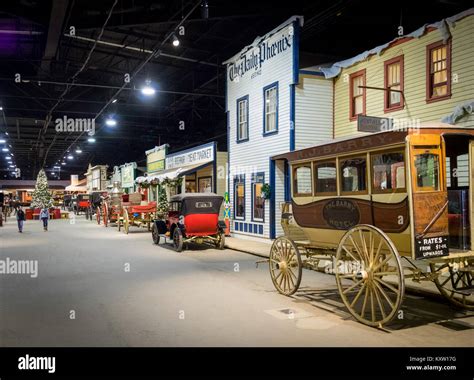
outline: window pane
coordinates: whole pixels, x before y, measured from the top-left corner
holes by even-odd
[[[316,188],[316,193],[334,193],[337,191],[336,170],[336,162],[327,162],[325,163],[319,163],[315,164]]]
[[[363,112],[363,97],[361,96],[359,96],[354,99],[354,108],[353,106],[354,111],[354,115],[362,114]]]
[[[263,183],[254,183],[253,186],[253,218],[256,219],[262,219],[263,221],[264,215],[264,200],[261,195],[262,195],[262,189]]]
[[[354,158],[352,159],[348,159],[342,162],[341,167],[342,191],[347,192],[366,191],[366,158]]]
[[[427,153],[429,154],[421,154],[415,156],[415,165],[417,185],[418,188],[428,188],[424,190],[439,190],[439,159],[437,154]]]
[[[447,93],[447,85],[442,85],[444,86],[436,86],[433,90],[433,96],[439,96],[446,95]]]
[[[312,181],[311,170],[311,166],[302,166],[296,168],[294,172],[294,193],[301,194],[312,194],[312,187],[311,183]]]
[[[388,190],[401,189],[405,188],[405,170],[404,155],[401,153],[393,153],[373,155],[373,189],[377,191],[384,190]]]
[[[238,217],[244,217],[245,215],[245,187],[243,183],[236,183],[235,188],[235,208],[236,206],[235,215]]]
[[[265,132],[271,132],[276,130],[276,125],[277,121],[276,120],[277,98],[277,88],[273,87],[265,91],[265,116],[264,114],[265,120]]]

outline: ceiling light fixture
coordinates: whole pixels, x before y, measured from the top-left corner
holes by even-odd
[[[75,158],[71,155],[68,155],[67,158],[68,160],[72,160]]]
[[[78,146],[75,151],[77,154],[81,154],[82,152],[82,151]]]
[[[176,47],[178,47],[180,44],[180,42],[177,36],[175,35],[177,34],[173,34],[172,39],[172,45]]]
[[[146,96],[152,96],[155,94],[156,90],[152,87],[151,86],[151,82],[150,80],[146,80],[145,85],[141,90],[142,94]]]
[[[86,140],[90,143],[95,143],[96,141],[96,139],[94,138],[89,138]]]
[[[112,127],[116,126],[117,124],[116,120],[112,119],[114,118],[109,117],[106,121],[107,122],[105,122],[107,126]]]

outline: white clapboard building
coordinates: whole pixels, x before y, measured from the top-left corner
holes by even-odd
[[[267,238],[274,238],[282,233],[280,222],[280,203],[289,200],[289,176],[287,165],[274,164],[269,158],[275,155],[314,145],[319,141],[331,139],[333,135],[333,82],[325,79],[319,71],[310,69],[302,70],[299,64],[299,39],[304,17],[294,16],[262,37],[258,37],[253,43],[226,61],[226,104],[228,131],[229,173],[228,188],[231,207],[231,230],[234,235]],[[269,198],[264,200],[265,194],[269,194]]]

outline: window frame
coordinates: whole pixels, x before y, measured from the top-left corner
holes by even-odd
[[[426,65],[425,69],[426,73],[426,103],[430,103],[447,99],[451,98],[452,95],[451,90],[451,74],[452,76],[451,67],[451,37],[446,42],[446,43],[441,40],[433,43],[426,46]],[[447,79],[446,83],[447,87],[447,92],[445,95],[437,96],[431,96],[432,90],[431,61],[431,51],[442,46],[446,46],[446,61]]]
[[[367,165],[369,160],[366,153],[362,154],[359,154],[347,156],[340,156],[338,160],[338,187],[340,195],[365,195],[369,194],[368,177],[368,170]],[[344,191],[342,186],[343,176],[341,171],[343,162],[347,160],[354,159],[357,158],[362,158],[366,161],[365,180],[365,190],[351,191]]]
[[[245,220],[246,216],[246,189],[245,174],[241,175],[234,176],[233,187],[234,194],[233,195],[233,200],[234,206],[233,208],[234,220]],[[243,184],[243,196],[244,200],[243,201],[244,206],[243,211],[243,215],[238,217],[237,212],[237,193],[236,189],[239,184]]]
[[[301,163],[293,165],[292,166],[291,171],[292,169],[292,193],[293,197],[312,197],[314,192],[313,175],[313,162],[304,162],[306,163]],[[309,193],[299,193],[297,192],[296,181],[297,177],[296,176],[296,170],[301,167],[308,167],[309,165],[311,178],[310,180],[311,188],[311,192]]]
[[[255,211],[254,207],[255,203],[255,185],[260,183],[263,185],[265,182],[265,172],[257,172],[252,174],[251,181],[251,221],[264,223],[265,221],[265,201],[264,199],[263,208],[263,217],[261,218],[256,218],[255,215],[254,211]],[[258,178],[262,178],[262,181],[257,181]]]
[[[279,82],[277,81],[263,87],[263,136],[269,136],[275,134],[277,134],[279,129],[279,122],[278,124],[279,118]],[[275,130],[270,131],[266,132],[266,92],[273,88],[277,89],[276,90],[276,103],[275,118],[276,116],[275,125]]]
[[[241,97],[236,100],[236,142],[238,143],[242,143],[248,141],[249,141],[249,95],[246,95]],[[247,136],[246,138],[242,138],[239,136],[240,128],[240,102],[243,102],[241,101],[246,101],[246,110],[247,118],[246,122]]]
[[[386,113],[404,109],[405,104],[404,103],[404,55],[400,55],[394,58],[384,61],[384,88],[386,89],[384,92],[384,112]],[[392,105],[390,105],[390,92],[388,89],[389,84],[388,77],[388,67],[395,63],[399,63],[400,67],[400,82],[399,84],[401,93],[400,94],[400,103]]]
[[[362,69],[351,74],[350,73],[349,80],[349,118],[351,122],[357,120],[358,115],[366,115],[366,88],[363,88],[362,99],[363,107],[362,113],[354,115],[353,92],[353,81],[355,78],[362,77],[363,79],[363,86],[366,86],[366,69]]]
[[[201,192],[201,187],[200,189],[201,181],[202,180],[209,180],[210,182],[210,186],[211,190],[210,193],[214,192],[213,191],[213,177],[211,176],[201,176],[203,177],[198,177],[197,182],[197,192]]]
[[[319,161],[314,161],[313,164],[313,192],[315,197],[320,196],[336,196],[338,193],[338,165],[336,157],[331,159],[327,159]],[[316,174],[317,165],[321,164],[325,164],[323,163],[334,163],[336,172],[336,190],[333,192],[319,192],[318,193],[316,184],[317,178],[317,172]]]
[[[381,194],[402,193],[407,193],[407,179],[408,181],[407,172],[407,160],[405,148],[401,147],[399,148],[395,148],[387,150],[381,150],[370,152],[370,186],[371,194]],[[384,154],[391,154],[394,153],[402,153],[405,170],[404,177],[405,175],[405,186],[402,188],[391,189],[387,189],[383,190],[375,189],[374,184],[374,156]]]

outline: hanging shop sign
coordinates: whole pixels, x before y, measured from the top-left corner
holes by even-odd
[[[205,164],[213,161],[215,152],[214,151],[214,142],[207,144],[203,145],[184,151],[169,155],[166,158],[166,170],[171,169],[180,168],[192,165]]]
[[[121,178],[120,182],[123,188],[129,188],[134,186],[135,172],[137,165],[134,161],[133,163],[127,163],[123,165],[120,166]]]
[[[374,117],[372,116],[358,115],[357,122],[357,130],[361,132],[368,132],[372,133],[393,130],[393,120],[389,118]]]
[[[165,145],[157,146],[152,149],[145,152],[147,159],[147,170],[148,174],[161,171],[165,169],[165,161],[167,150],[169,146],[168,144],[163,144]]]

